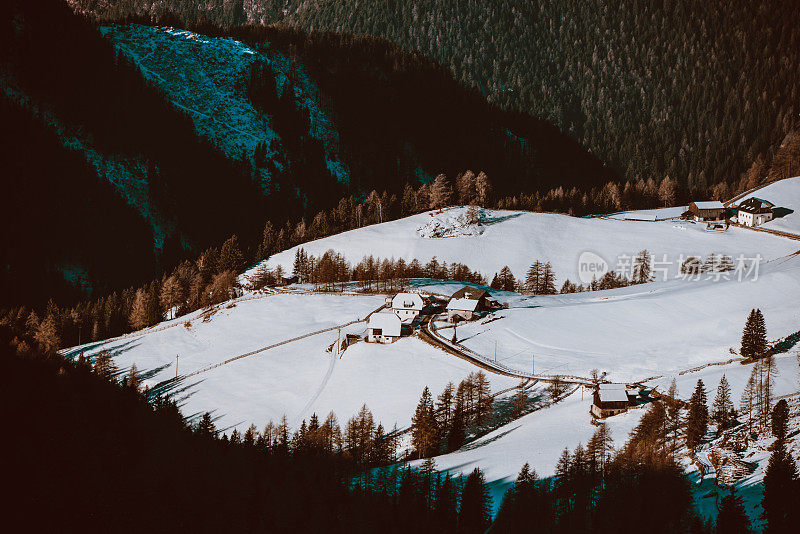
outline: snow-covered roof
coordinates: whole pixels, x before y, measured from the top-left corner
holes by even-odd
[[[401,321],[395,313],[391,312],[379,312],[371,315],[369,319],[368,326],[371,329],[378,328],[382,330],[382,335],[389,336],[395,336],[399,337],[401,334]]]
[[[414,293],[398,293],[392,300],[392,309],[408,309],[421,311],[423,307],[423,300],[420,294]]]
[[[446,308],[447,310],[468,311],[475,311],[480,301],[466,298],[456,298],[450,300]]]
[[[624,389],[601,389],[598,393],[600,402],[628,402],[628,395]]]
[[[697,201],[693,203],[699,209],[724,209],[724,205],[719,201]]]
[[[602,383],[598,386],[600,390],[626,390],[627,388],[625,384],[615,383]]]

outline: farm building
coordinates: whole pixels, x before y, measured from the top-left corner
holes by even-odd
[[[471,320],[476,317],[480,309],[480,302],[478,299],[464,298],[452,298],[446,307],[448,315],[448,321],[453,322],[457,320]]]
[[[401,331],[402,327],[400,318],[394,312],[388,311],[373,313],[370,317],[368,323],[368,332],[366,341],[376,343],[392,343],[401,337]]]
[[[487,308],[490,297],[489,293],[486,290],[474,287],[465,286],[460,289],[451,295],[451,299],[467,299],[479,301],[479,308]]]
[[[724,214],[726,209],[722,203],[718,201],[700,201],[689,204],[688,210],[684,215],[698,222],[712,222],[724,220]]]
[[[747,226],[758,226],[773,219],[774,215],[773,210],[774,204],[768,201],[754,197],[752,197],[739,204],[738,209],[737,217],[739,224]]]
[[[589,412],[596,418],[605,418],[625,412],[631,404],[630,392],[626,388],[625,384],[601,384],[593,395],[593,403]]]
[[[399,293],[391,300],[391,307],[395,314],[400,318],[402,322],[412,322],[420,313],[425,305],[421,295],[417,293]]]

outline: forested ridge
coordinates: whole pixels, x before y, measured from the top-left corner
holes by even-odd
[[[241,24],[285,24],[309,30],[328,30],[385,37],[411,50],[418,50],[451,69],[457,79],[480,90],[492,103],[546,119],[591,150],[626,180],[671,177],[690,187],[705,187],[723,181],[733,182],[759,158],[769,160],[770,152],[797,123],[800,70],[800,34],[796,1],[789,0],[769,1],[713,1],[702,4],[681,0],[666,3],[637,0],[586,2],[578,0],[472,0],[453,2],[442,0],[337,2],[288,0],[216,0],[200,4],[185,1],[121,0],[99,3],[83,0],[69,0],[78,9],[111,21],[135,14],[155,17],[167,10],[187,24],[206,20],[223,27]]]
[[[102,37],[92,22],[74,14],[63,3],[53,0],[40,3],[8,2],[0,10],[3,31],[0,73],[8,125],[25,120],[28,128],[50,133],[66,147],[39,147],[35,141],[10,143],[0,164],[8,176],[38,176],[37,192],[7,206],[9,232],[24,246],[6,259],[2,282],[11,302],[44,302],[48,296],[69,300],[80,294],[109,292],[146,279],[236,232],[246,244],[254,242],[265,218],[278,226],[334,208],[341,197],[351,196],[362,202],[373,189],[399,195],[407,182],[417,187],[444,171],[452,176],[471,167],[489,172],[497,195],[537,194],[559,186],[598,187],[614,177],[601,161],[547,122],[488,105],[478,92],[462,87],[449,72],[420,54],[406,51],[382,39],[323,33],[308,34],[289,28],[240,27],[229,31],[204,20],[193,27],[210,35],[239,37],[260,51],[245,88],[246,98],[268,118],[277,135],[250,154],[228,155],[196,132],[188,112],[173,104],[154,78],[144,78],[139,67]],[[33,282],[34,272],[21,266],[26,247],[43,242],[42,227],[54,226],[60,218],[87,219],[83,201],[54,211],[45,207],[59,199],[54,182],[74,183],[66,168],[39,169],[45,151],[64,149],[87,161],[81,172],[97,175],[79,193],[87,202],[117,205],[120,199],[135,210],[123,209],[130,217],[115,221],[115,210],[105,211],[105,217],[118,233],[151,234],[152,244],[138,237],[124,244],[126,261],[111,271],[103,240],[91,232],[75,232],[70,250],[41,246],[26,265],[49,276],[37,277],[36,294],[21,292],[21,284]],[[294,63],[293,72],[309,71],[333,117],[338,145],[333,151],[314,135],[308,110],[298,103],[296,74],[280,80],[273,61],[279,55]],[[331,158],[348,169],[346,181],[330,170]],[[80,284],[69,278],[65,265],[79,274]],[[268,191],[261,186],[264,172],[271,178]],[[36,217],[41,224],[24,225],[27,217]],[[7,135],[16,136],[17,125]]]

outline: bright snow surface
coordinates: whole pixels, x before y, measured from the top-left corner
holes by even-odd
[[[661,263],[667,254],[665,266],[670,277],[677,274],[681,256],[695,255],[703,258],[710,253],[725,253],[736,259],[740,255],[749,258],[758,254],[767,259],[783,256],[800,248],[796,242],[783,238],[734,227],[725,232],[707,232],[705,224],[677,221],[660,221],[656,222],[572,217],[565,215],[493,210],[481,210],[480,233],[467,229],[453,237],[431,238],[420,235],[419,229],[428,228],[434,218],[446,224],[457,224],[466,208],[452,208],[439,212],[427,212],[395,221],[369,226],[300,245],[307,253],[318,256],[331,249],[341,253],[351,262],[358,262],[366,255],[385,258],[417,259],[424,263],[436,256],[440,262],[460,262],[490,278],[505,265],[509,266],[516,277],[523,279],[528,268],[535,260],[550,261],[555,272],[558,287],[566,278],[578,282],[579,260],[583,252],[594,252],[606,261],[610,268],[630,272],[631,258],[645,248]],[[295,257],[295,248],[271,256],[267,263],[271,268],[279,264],[290,271]]]

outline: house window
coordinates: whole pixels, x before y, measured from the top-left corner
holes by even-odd
[[[380,328],[374,328],[373,331],[373,335],[376,336],[381,336],[382,334],[382,329]]]

